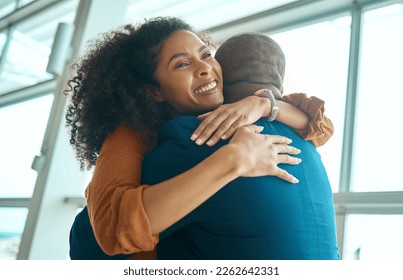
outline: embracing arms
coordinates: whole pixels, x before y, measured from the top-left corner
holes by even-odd
[[[120,127],[107,138],[100,153],[95,169],[93,177],[86,191],[88,209],[91,222],[97,242],[107,254],[127,254],[142,251],[148,251],[153,249],[158,241],[158,233],[170,226],[186,215],[228,183],[239,176],[251,176],[274,175],[291,182],[296,179],[276,165],[281,163],[290,164],[299,164],[298,159],[286,154],[298,154],[299,150],[289,146],[289,139],[281,136],[267,136],[259,135],[260,128],[253,125],[239,130],[231,140],[229,145],[222,147],[212,155],[191,169],[173,178],[151,187],[140,185],[141,164],[147,148],[138,134],[131,131],[125,127]]]
[[[215,153],[195,167],[171,179],[151,187],[140,184],[141,166],[144,155],[150,147],[146,147],[139,134],[131,131],[125,127],[120,127],[106,139],[98,159],[93,177],[87,189],[87,201],[90,218],[97,241],[108,255],[152,250],[158,242],[158,234],[165,229],[183,217],[211,196],[229,182],[240,176],[260,176],[251,172],[261,171],[260,175],[274,175],[291,182],[297,182],[294,177],[278,167],[279,163],[298,164],[298,159],[284,154],[297,154],[298,151],[285,144],[287,140],[283,137],[275,136],[264,137],[254,132],[240,130],[231,140],[231,144],[221,148]],[[267,100],[257,97],[252,97],[243,101],[244,103],[229,106],[221,112],[239,112],[239,108],[246,108],[244,115],[247,119],[241,119],[239,126],[254,122],[267,112]],[[248,130],[259,131],[259,127],[253,127]],[[254,113],[252,118],[248,118],[248,112]],[[192,188],[188,187],[191,178]],[[249,166],[249,170],[241,169]],[[240,164],[247,162],[251,164]]]

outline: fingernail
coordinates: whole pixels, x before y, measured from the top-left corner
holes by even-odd
[[[221,136],[222,141],[223,140],[226,140],[228,138],[226,137],[228,136],[225,135]]]
[[[206,144],[209,146],[211,146],[213,143],[212,139],[211,141],[210,139]]]
[[[202,145],[203,144],[203,140],[201,139],[197,139],[196,142],[197,145]]]
[[[197,138],[198,135],[196,134],[192,134],[190,139],[193,141]]]
[[[258,126],[258,129],[260,132],[264,130],[264,127],[262,126]]]
[[[299,180],[298,179],[294,177],[292,181],[292,183],[297,184],[295,183],[299,183]]]
[[[301,150],[297,148],[296,149],[297,153],[301,153]]]
[[[292,140],[288,138],[287,137],[287,142],[288,144],[292,143]]]
[[[296,158],[297,163],[301,163],[302,161],[302,159],[300,158]]]

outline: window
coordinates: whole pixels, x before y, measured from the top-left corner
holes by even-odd
[[[322,158],[327,170],[334,193],[338,191],[340,171],[341,155],[344,121],[344,113],[347,83],[348,59],[350,35],[350,28],[351,16],[338,17],[338,18],[272,35],[271,37],[279,43],[282,48],[286,58],[286,71],[284,81],[284,94],[303,92],[311,96],[316,96],[325,101],[325,113],[333,122],[335,129],[334,135],[326,144],[318,149],[321,154]]]
[[[21,237],[23,231],[28,210],[27,208],[8,208],[0,207],[0,220],[2,221],[0,224],[0,260],[7,260],[16,259],[19,248]]]
[[[53,75],[46,73],[46,68],[51,50],[54,37],[59,22],[71,23],[74,16],[74,9],[77,1],[67,1],[62,3],[53,9],[47,10],[34,16],[29,17],[12,27],[10,46],[5,54],[5,61],[1,72],[0,81],[2,85],[0,89],[0,95],[4,93],[26,87],[47,80],[52,79]],[[0,47],[4,36],[0,36]]]
[[[398,147],[399,140],[403,138],[403,131],[400,127],[402,118],[401,114],[403,99],[401,80],[401,65],[403,65],[403,37],[399,35],[403,24],[403,4],[397,4],[365,12],[363,16],[362,43],[359,69],[357,107],[356,115],[355,138],[353,154],[352,178],[351,191],[403,191],[403,184],[400,177],[401,167],[400,159],[403,158],[403,150]]]
[[[0,109],[0,122],[4,136],[0,138],[0,153],[2,158],[0,162],[0,169],[3,173],[0,177],[0,197],[30,197],[32,194],[37,174],[31,167],[34,156],[39,153],[53,99],[53,95],[49,94],[48,95],[10,106],[5,107]]]
[[[34,1],[35,0],[2,0],[0,4],[0,17],[3,17],[13,12],[19,8],[20,8]]]
[[[0,259],[28,258],[32,242],[29,236],[40,221],[38,217],[38,211],[32,211],[33,215],[28,215],[37,204],[31,197],[38,182],[38,172],[31,168],[35,154],[39,156],[54,97],[53,93],[56,82],[54,76],[46,73],[46,68],[53,43],[54,36],[59,22],[71,23],[73,22],[78,1],[65,1],[50,3],[48,9],[45,2],[40,0],[34,2],[30,0],[9,1],[5,0],[0,5],[0,12],[3,17],[6,7],[13,6],[9,13],[16,11],[16,15],[0,19],[1,26],[0,37],[0,124],[4,135],[0,140],[0,168],[1,172],[0,181]],[[28,231],[25,227],[28,218],[31,222]],[[20,248],[20,243],[25,245]]]
[[[403,244],[401,241],[403,234],[403,215],[348,215],[346,227],[344,253],[344,259],[374,259],[378,260],[387,259],[394,259],[398,260],[403,258]]]

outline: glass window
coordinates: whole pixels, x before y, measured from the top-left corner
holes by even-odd
[[[403,259],[403,244],[402,240],[403,232],[403,215],[348,215],[347,220],[343,254],[343,259],[381,260]]]
[[[359,68],[358,91],[356,116],[355,139],[353,155],[352,186],[352,191],[394,191],[403,190],[403,184],[400,177],[401,167],[400,159],[403,158],[403,150],[399,148],[399,142],[403,137],[403,131],[401,127],[401,113],[403,101],[403,95],[401,83],[402,77],[401,65],[403,65],[403,39],[401,35],[403,23],[403,5],[398,4],[364,12],[360,63]]]
[[[126,18],[128,22],[137,22],[142,21],[146,18],[158,16],[175,16],[184,20],[193,26],[196,30],[203,30],[260,12],[274,8],[297,0],[275,0],[270,1],[262,0],[211,0],[200,1],[186,0],[161,0],[157,1],[135,0],[131,0],[127,9]]]
[[[6,208],[2,207],[4,208],[0,208],[0,221],[1,219],[0,228],[0,260],[9,260],[16,259],[18,252],[22,234],[23,232],[28,212],[28,209],[24,208]]]
[[[323,146],[317,149],[321,154],[329,176],[333,191],[337,192],[339,186],[339,182],[345,105],[347,82],[351,16],[346,16],[335,19],[271,35],[280,45],[285,53],[286,61],[286,70],[284,84],[284,94],[303,92],[310,96],[316,96],[325,101],[325,114],[332,120],[335,130],[334,134],[330,140]]]
[[[28,4],[34,1],[35,0],[3,0],[1,1],[0,2],[0,18],[5,16]]]
[[[72,23],[74,19],[77,1],[63,1],[60,5],[56,5],[49,9],[25,20],[15,25],[11,36],[11,40],[2,71],[0,79],[2,86],[0,89],[0,94],[35,84],[52,78],[53,76],[46,72],[46,68],[51,50],[56,30],[59,22]]]
[[[53,95],[50,94],[45,96],[10,106],[5,107],[0,109],[0,125],[4,135],[0,139],[0,169],[2,174],[0,177],[0,197],[31,197],[37,176],[37,172],[31,169],[31,166],[34,156],[39,154],[53,99]]]
[[[17,9],[17,1],[15,0],[4,0],[0,2],[0,18],[5,16],[11,13]]]

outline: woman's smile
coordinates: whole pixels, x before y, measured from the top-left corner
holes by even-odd
[[[201,86],[195,89],[194,92],[197,94],[211,94],[215,93],[218,89],[217,87],[218,83],[216,80],[214,80],[209,83]]]

